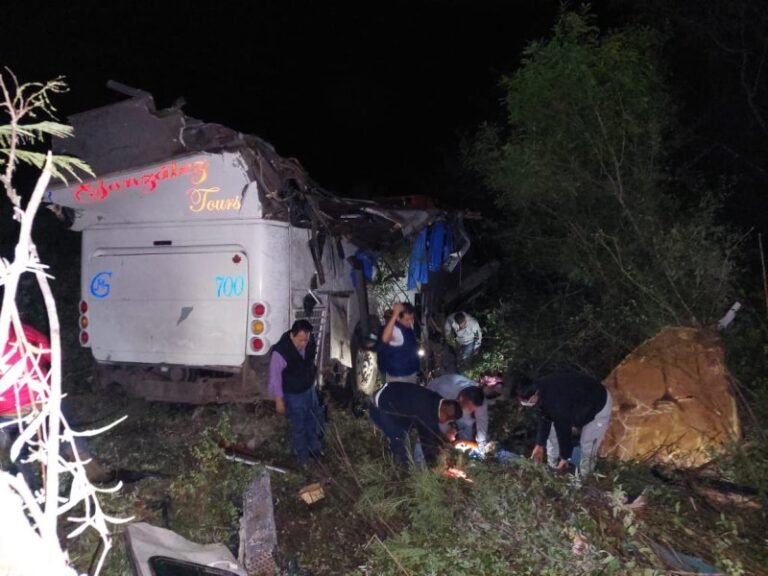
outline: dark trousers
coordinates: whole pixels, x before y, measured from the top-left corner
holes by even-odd
[[[374,405],[371,405],[369,411],[370,416],[375,425],[387,436],[390,445],[390,449],[395,459],[398,463],[405,464],[409,461],[405,443],[408,436],[408,428],[404,427],[401,423],[384,412]]]
[[[318,397],[315,388],[311,387],[307,391],[296,394],[284,393],[284,399],[286,414],[290,423],[292,444],[294,455],[302,465],[311,455],[319,455],[321,449],[319,437],[321,428],[321,417]]]

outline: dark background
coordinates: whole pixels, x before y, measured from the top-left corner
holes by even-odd
[[[558,1],[492,0],[488,1],[328,2],[288,0],[263,2],[140,3],[112,2],[56,3],[37,10],[22,1],[6,7],[3,22],[4,63],[23,81],[42,80],[65,74],[72,91],[58,102],[62,115],[102,105],[118,97],[104,87],[109,78],[153,93],[159,108],[171,105],[177,97],[185,98],[187,114],[255,134],[273,143],[281,155],[297,157],[320,184],[347,196],[406,195],[418,192],[440,195],[432,175],[455,161],[456,145],[481,122],[501,113],[499,79],[517,65],[522,47],[532,39],[547,34],[558,10]]]
[[[209,2],[15,2],[3,7],[0,30],[3,48],[1,61],[23,81],[42,81],[64,74],[72,91],[56,101],[62,117],[122,98],[105,87],[110,79],[153,93],[159,109],[183,96],[188,115],[257,135],[272,143],[280,154],[298,158],[318,184],[345,196],[371,197],[428,194],[440,203],[462,208],[493,208],[489,194],[478,206],[477,182],[466,178],[459,151],[484,121],[498,122],[504,114],[500,79],[520,66],[522,49],[531,41],[548,37],[562,3],[556,0],[420,0],[384,2],[290,0]],[[768,119],[768,66],[759,66],[768,32],[768,14],[759,0],[599,0],[590,4],[603,31],[627,24],[651,25],[666,38],[663,64],[679,122],[667,141],[680,181],[703,180],[708,188],[724,195],[722,219],[738,226],[768,232],[763,215],[768,212]],[[764,114],[762,127],[754,111]]]

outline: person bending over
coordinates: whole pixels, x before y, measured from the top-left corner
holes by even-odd
[[[456,421],[462,417],[461,405],[456,401],[443,399],[439,394],[428,389],[405,382],[388,382],[374,394],[369,412],[372,420],[388,438],[392,454],[397,462],[403,464],[408,462],[406,443],[409,431],[414,427],[417,431],[426,463],[431,466],[436,462],[444,437],[439,425]]]
[[[457,422],[457,440],[473,440],[478,444],[477,448],[480,453],[484,454],[488,439],[488,405],[482,388],[474,381],[460,374],[445,374],[432,380],[427,384],[427,388],[438,393],[442,398],[458,401],[461,406],[463,415]]]
[[[553,468],[567,470],[573,450],[571,435],[572,428],[581,428],[580,439],[581,456],[577,472],[583,477],[589,476],[593,471],[600,446],[605,436],[611,415],[612,399],[606,388],[596,379],[586,375],[574,373],[555,373],[535,381],[524,382],[519,386],[517,397],[522,406],[538,407],[538,414],[536,444],[531,455],[532,460],[542,461],[545,453],[545,443],[548,462]]]

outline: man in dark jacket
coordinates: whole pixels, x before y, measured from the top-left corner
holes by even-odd
[[[304,464],[311,457],[318,457],[322,453],[319,439],[320,429],[320,413],[318,399],[314,384],[315,380],[315,359],[316,347],[312,332],[312,325],[306,320],[297,320],[289,331],[283,334],[281,338],[272,348],[270,361],[269,382],[269,395],[275,400],[276,410],[279,414],[286,414],[290,423],[293,450],[299,464]]]
[[[461,405],[456,400],[445,400],[438,394],[425,388],[406,382],[391,382],[386,384],[374,394],[370,414],[372,420],[389,439],[391,452],[399,463],[407,463],[408,459],[405,442],[411,428],[416,428],[427,464],[435,464],[443,438],[439,424],[454,421],[462,417]]]
[[[523,406],[539,406],[536,444],[531,455],[532,459],[542,461],[545,451],[545,444],[549,464],[558,470],[567,469],[573,450],[571,435],[572,428],[581,428],[580,443],[581,454],[578,470],[582,477],[588,476],[593,470],[600,446],[606,433],[611,414],[612,402],[611,396],[601,382],[587,375],[572,373],[556,373],[532,382],[527,382],[518,387],[518,399]]]

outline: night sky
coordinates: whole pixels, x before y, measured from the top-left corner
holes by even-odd
[[[322,2],[289,0],[268,2],[142,3],[141,7],[125,2],[80,2],[47,4],[39,10],[26,1],[3,8],[3,62],[25,82],[66,75],[72,91],[58,102],[62,115],[98,106],[120,98],[105,87],[109,78],[153,93],[159,108],[171,105],[178,96],[186,99],[185,113],[207,121],[218,122],[271,141],[282,155],[297,157],[320,185],[347,196],[376,196],[424,193],[440,197],[439,181],[432,176],[457,160],[457,144],[486,119],[492,120],[502,113],[499,79],[518,65],[521,49],[531,40],[546,35],[554,21],[559,2],[514,0],[389,2]]]

